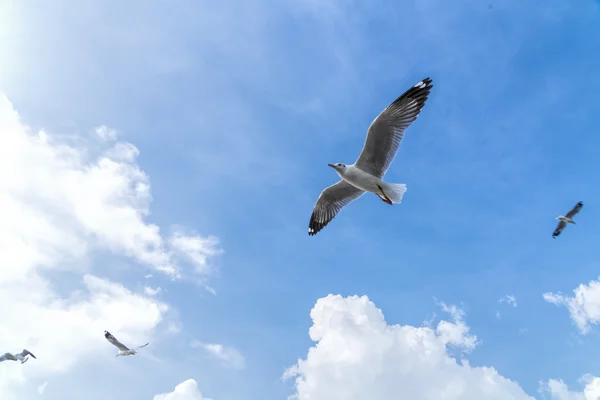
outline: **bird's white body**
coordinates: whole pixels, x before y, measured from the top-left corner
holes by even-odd
[[[125,350],[127,351],[120,350],[116,356],[126,356],[138,354],[137,353],[135,350],[131,350],[131,349],[129,350]]]
[[[150,343],[149,342],[141,346],[131,349],[124,345],[119,341],[109,332],[105,330],[104,333],[105,338],[112,344],[119,349],[118,353],[117,353],[116,357],[121,356],[137,355],[137,350],[146,346]]]
[[[36,358],[33,354],[26,349],[22,349],[24,350],[20,353],[15,354],[7,353],[6,353],[0,356],[0,362],[2,362],[8,360],[14,361],[18,361],[22,364],[28,361],[30,357]]]
[[[556,219],[562,221],[566,223],[576,224],[573,220],[572,218],[569,218],[561,215],[561,216],[556,217]]]
[[[383,201],[389,204],[400,203],[406,190],[406,185],[389,183],[385,182],[380,178],[363,170],[354,164],[350,165],[345,165],[341,162],[336,164],[329,164],[338,174],[343,181],[362,191],[376,194]]]
[[[344,167],[346,168],[337,168],[335,169],[341,179],[364,191],[374,193],[380,193],[380,188],[384,183],[382,180],[364,171],[352,164]]]

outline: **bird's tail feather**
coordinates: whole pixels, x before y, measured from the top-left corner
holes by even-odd
[[[383,182],[383,190],[386,196],[394,203],[401,203],[403,196],[407,189],[406,184],[401,184],[387,183]]]

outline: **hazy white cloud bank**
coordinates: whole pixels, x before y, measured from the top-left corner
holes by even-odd
[[[185,258],[199,274],[207,271],[207,258],[221,253],[218,241],[214,236],[208,238],[176,232],[168,238],[163,238],[159,227],[144,220],[150,213],[151,197],[149,179],[136,163],[139,150],[130,143],[118,142],[101,152],[97,158],[90,155],[95,149],[83,148],[69,144],[67,140],[41,132],[33,135],[21,122],[18,115],[6,97],[0,94],[0,138],[2,142],[0,165],[0,208],[3,214],[0,229],[0,237],[7,251],[0,255],[0,262],[11,265],[10,272],[0,278],[6,282],[17,278],[23,273],[39,267],[51,268],[69,258],[85,256],[91,249],[102,249],[132,257],[140,263],[173,277],[181,276],[181,268],[178,262]],[[96,128],[102,138],[112,140],[107,127]],[[23,251],[35,240],[35,252]]]
[[[149,179],[135,162],[139,151],[131,143],[113,142],[117,135],[107,127],[98,128],[95,133],[101,139],[58,136],[42,132],[32,133],[22,122],[8,99],[0,93],[0,246],[0,304],[4,305],[0,329],[3,351],[17,352],[24,348],[31,350],[39,359],[24,364],[0,363],[0,390],[3,400],[24,399],[16,391],[31,380],[44,393],[46,377],[69,370],[84,357],[89,359],[97,353],[112,353],[102,335],[104,329],[112,330],[125,343],[151,339],[155,330],[169,316],[169,306],[153,297],[154,292],[135,292],[121,284],[93,275],[94,258],[98,253],[107,252],[128,257],[147,267],[173,278],[194,274],[205,274],[208,257],[221,252],[217,239],[177,233],[163,238],[159,227],[146,221],[151,200]],[[65,282],[52,280],[58,271],[66,272],[75,282],[77,290],[64,293],[56,285]],[[185,255],[192,268],[185,268],[180,262]],[[172,245],[172,240],[192,244],[187,246]]]

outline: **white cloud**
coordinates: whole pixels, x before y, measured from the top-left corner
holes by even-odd
[[[193,347],[201,347],[206,351],[212,356],[220,360],[225,364],[237,369],[241,369],[245,368],[245,359],[239,351],[233,347],[229,346],[224,346],[220,344],[207,344],[195,341],[190,345]]]
[[[0,231],[0,304],[6,305],[0,330],[4,351],[19,351],[25,347],[38,356],[24,365],[3,363],[0,367],[0,390],[3,400],[20,399],[19,390],[28,382],[42,383],[53,375],[68,371],[84,358],[89,360],[98,355],[114,356],[112,347],[106,344],[102,334],[105,329],[115,332],[126,344],[151,339],[162,321],[172,319],[167,305],[143,293],[134,292],[123,285],[98,276],[93,271],[96,265],[95,255],[106,251],[131,258],[141,264],[174,278],[186,272],[176,261],[176,250],[170,247],[170,239],[161,237],[159,226],[144,221],[149,212],[151,197],[148,177],[135,162],[139,151],[130,143],[118,142],[108,149],[80,146],[86,139],[52,135],[44,132],[33,134],[23,125],[8,99],[0,93]],[[203,242],[206,255],[217,254],[217,239]],[[63,279],[57,281],[58,271]],[[38,392],[45,392],[42,384]]]
[[[147,295],[152,296],[154,296],[158,294],[161,290],[161,288],[160,287],[154,288],[147,286],[145,288],[144,286],[144,291]]]
[[[223,250],[218,247],[219,242],[217,238],[213,236],[205,237],[185,235],[176,231],[169,240],[171,247],[182,256],[186,258],[194,265],[197,272],[204,274],[208,272],[208,263],[207,261],[209,257],[222,254]]]
[[[587,284],[580,284],[577,288],[573,290],[575,296],[571,297],[559,294],[549,292],[543,294],[543,298],[548,302],[553,304],[565,306],[568,310],[571,318],[577,326],[582,334],[587,334],[591,330],[590,325],[597,325],[600,321],[600,281],[596,280],[592,280]]]
[[[71,369],[79,359],[97,354],[112,354],[111,346],[99,346],[95,344],[102,339],[103,330],[107,329],[119,332],[119,338],[125,342],[129,342],[149,337],[156,326],[160,323],[168,309],[167,305],[132,292],[123,286],[91,275],[84,275],[83,282],[85,290],[64,298],[53,292],[48,282],[37,276],[32,276],[33,280],[22,282],[12,286],[0,286],[0,304],[11,304],[3,313],[3,323],[0,327],[0,335],[3,339],[3,346],[14,351],[26,348],[33,352],[39,360],[32,359],[27,363],[28,369],[0,368],[0,388],[18,387],[24,384],[29,377],[46,377],[50,374],[61,373]]]
[[[48,382],[49,381],[46,381],[38,387],[38,393],[41,395],[43,395],[47,386]]]
[[[205,398],[199,390],[196,380],[189,379],[176,386],[174,391],[169,393],[155,395],[153,400],[212,400],[208,398]]]
[[[469,350],[476,346],[476,337],[468,335],[468,328],[463,321],[464,313],[455,306],[441,306],[453,316],[454,322],[441,321],[436,328],[393,325],[387,324],[381,311],[365,296],[345,297],[330,295],[318,300],[311,312],[313,324],[309,331],[311,339],[317,343],[309,351],[306,357],[287,370],[284,377],[295,377],[296,398],[314,400],[393,399],[402,393],[402,398],[430,400],[479,400],[483,398],[493,400],[534,400],[515,383],[504,377],[491,367],[472,367],[465,359],[459,363],[449,355],[448,345],[453,344]]]
[[[499,304],[505,303],[514,308],[518,307],[517,306],[517,302],[516,299],[514,295],[506,295],[501,298],[498,301]],[[499,310],[497,310],[496,313],[496,317],[499,321],[501,318],[501,314]]]
[[[505,296],[499,299],[498,302],[499,304],[505,303],[513,307],[517,307],[517,303],[516,299],[514,295],[505,295]]]
[[[468,334],[470,329],[464,321],[465,312],[454,305],[448,306],[443,302],[438,304],[440,304],[443,310],[451,315],[453,322],[449,322],[443,320],[439,322],[436,331],[440,339],[445,343],[459,347],[466,351],[472,351],[478,344],[476,336]]]
[[[88,160],[89,150],[71,146],[44,132],[32,136],[23,125],[7,98],[0,94],[0,137],[2,144],[0,163],[0,208],[3,214],[0,229],[0,237],[7,249],[0,256],[0,263],[12,266],[0,279],[8,281],[35,265],[50,267],[70,257],[82,257],[91,247],[106,249],[132,257],[141,263],[174,277],[180,277],[180,268],[174,260],[175,253],[189,253],[197,273],[206,273],[207,258],[221,253],[216,237],[187,236],[177,233],[167,240],[162,238],[159,226],[143,221],[149,214],[151,198],[149,179],[134,161],[140,152],[130,143],[118,142],[95,159]],[[35,251],[24,257],[30,240],[36,240]],[[15,269],[15,261],[21,264]]]
[[[112,129],[109,128],[103,125],[102,126],[96,127],[94,131],[98,137],[99,137],[103,140],[108,141],[113,141],[117,139],[117,134],[116,130]]]
[[[585,386],[582,392],[575,392],[569,391],[567,385],[561,380],[555,380],[551,379],[546,383],[542,383],[540,389],[541,392],[548,392],[550,395],[550,400],[600,400],[600,378],[589,375],[585,375],[579,380]]]

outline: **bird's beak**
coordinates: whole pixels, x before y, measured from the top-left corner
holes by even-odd
[[[327,165],[335,169],[335,165],[331,164],[329,164]]]

